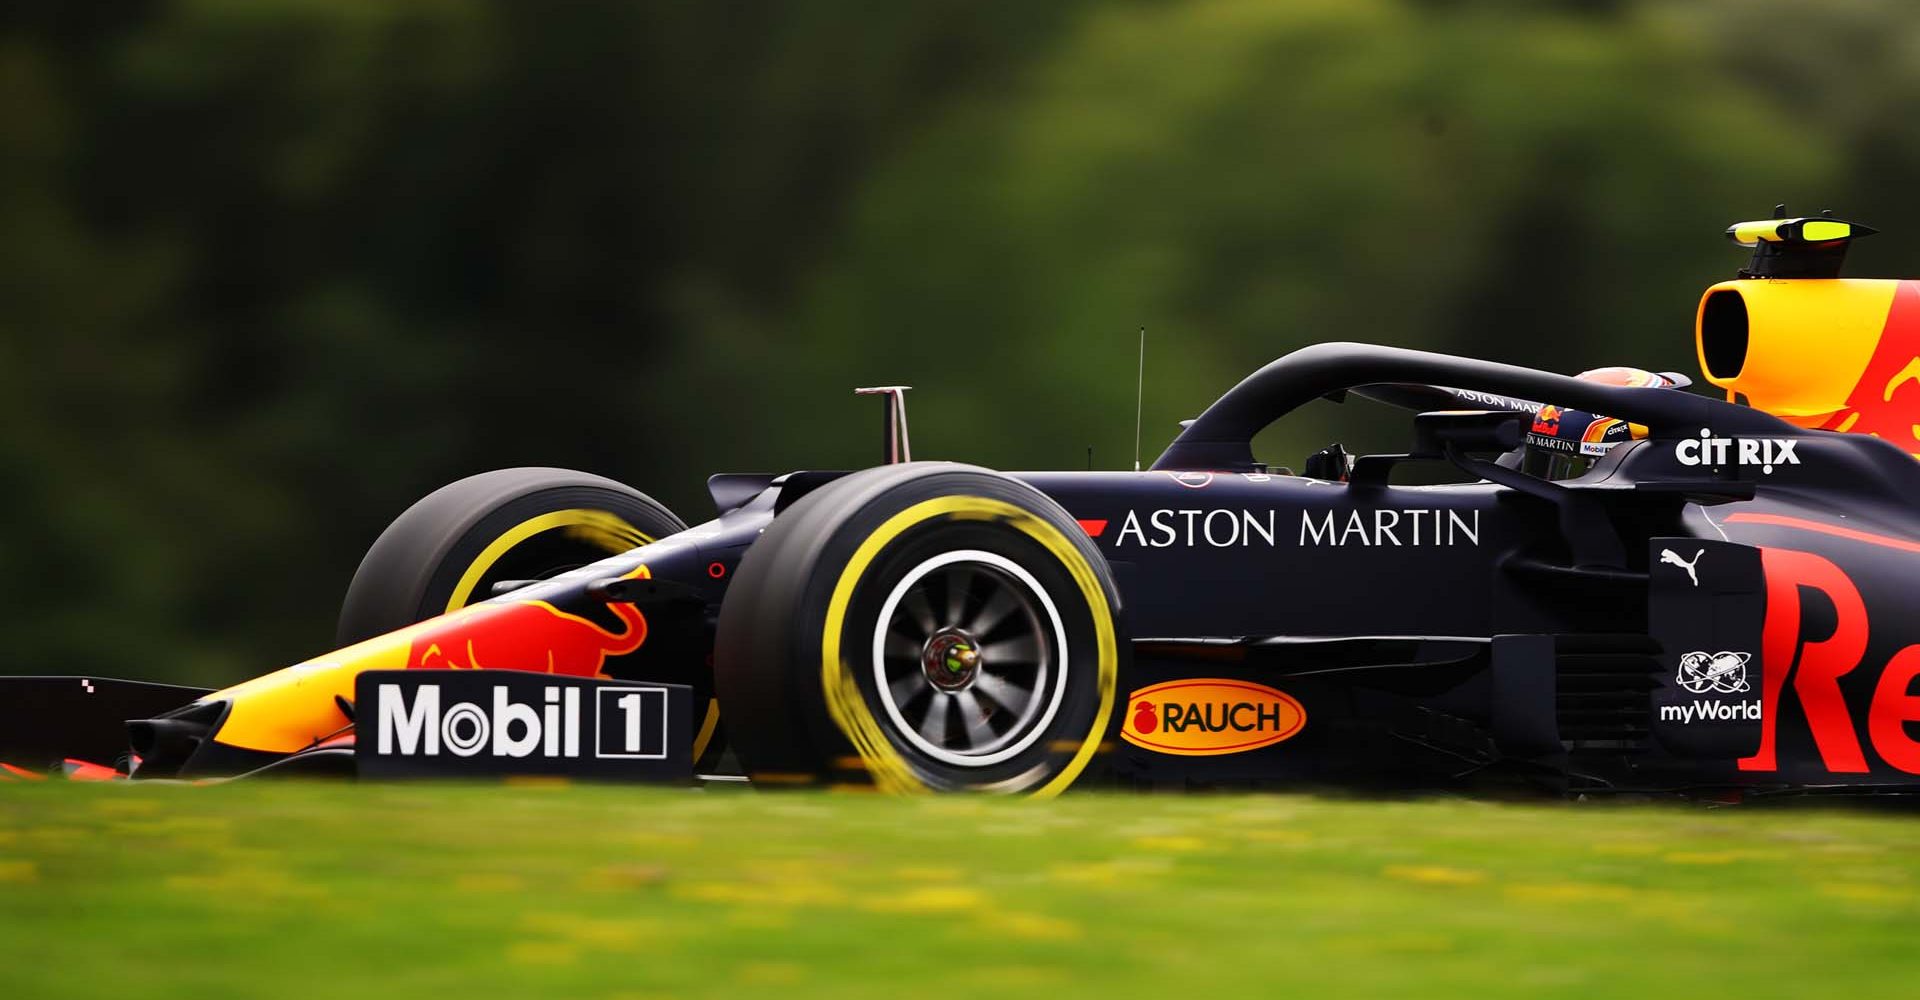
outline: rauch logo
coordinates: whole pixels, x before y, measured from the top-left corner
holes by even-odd
[[[1216,755],[1243,752],[1275,744],[1296,735],[1304,726],[1307,717],[1301,702],[1286,693],[1255,683],[1231,679],[1191,678],[1161,683],[1132,692],[1122,736],[1127,742],[1155,752],[1178,755]]]

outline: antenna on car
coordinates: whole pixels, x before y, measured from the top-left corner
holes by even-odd
[[[1145,329],[1143,325],[1139,329],[1139,345],[1136,402],[1136,428],[1133,469],[1136,473],[1141,470],[1140,448],[1142,415],[1144,392],[1144,369]]]

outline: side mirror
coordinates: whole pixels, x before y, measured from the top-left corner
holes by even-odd
[[[1519,446],[1531,415],[1515,411],[1435,411],[1417,414],[1414,421],[1415,439],[1411,454],[1423,458],[1445,458],[1449,449],[1462,453],[1505,452]]]
[[[1388,484],[1392,468],[1399,463],[1411,460],[1447,460],[1474,453],[1505,452],[1518,446],[1533,414],[1519,411],[1431,411],[1417,414],[1414,421],[1415,441],[1409,453],[1402,455],[1370,455],[1360,458],[1354,465],[1349,482],[1357,487],[1382,487]]]

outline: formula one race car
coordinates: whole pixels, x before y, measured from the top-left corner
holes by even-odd
[[[385,773],[560,773],[669,777],[733,770],[755,782],[1052,794],[1077,783],[1151,787],[1310,787],[1683,793],[1724,798],[1826,787],[1863,792],[1920,788],[1920,587],[1920,282],[1838,279],[1847,243],[1871,230],[1825,216],[1741,224],[1728,233],[1755,251],[1741,278],[1709,288],[1696,315],[1699,363],[1726,401],[1686,392],[1686,377],[1614,368],[1575,377],[1416,351],[1334,342],[1299,349],[1252,374],[1187,425],[1148,471],[1000,473],[964,464],[910,461],[902,388],[884,388],[886,463],[864,471],[712,476],[716,518],[693,528],[643,494],[597,476],[546,469],[512,469],[462,480],[419,501],[378,538],[347,592],[336,651],[223,690],[206,692],[89,678],[18,678],[0,684],[0,753],[13,776],[207,777],[295,767]],[[1409,450],[1352,458],[1336,445],[1310,456],[1299,474],[1255,460],[1251,438],[1304,403],[1354,394],[1411,410]],[[1452,479],[1439,485],[1395,485],[1410,466]]]

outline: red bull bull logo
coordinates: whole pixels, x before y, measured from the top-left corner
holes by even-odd
[[[636,652],[649,636],[646,618],[633,604],[606,604],[617,625],[610,626],[542,601],[523,600],[480,603],[344,648],[218,692],[214,697],[229,703],[229,711],[215,738],[223,744],[259,751],[289,753],[339,732],[345,719],[337,705],[353,696],[355,678],[363,671],[413,669],[504,669],[589,678],[602,676],[607,659]],[[628,576],[643,579],[650,574],[643,565]]]
[[[1920,456],[1920,284],[1902,281],[1896,290],[1882,333],[1865,367],[1842,408],[1820,425],[1822,429],[1872,435],[1886,440]]]
[[[645,641],[648,629],[644,615],[631,604],[611,604],[607,607],[623,624],[618,631],[582,616],[562,611],[543,601],[524,601],[479,606],[447,623],[447,627],[414,637],[406,666],[410,669],[508,669],[587,677],[601,676],[606,659],[635,652]]]

